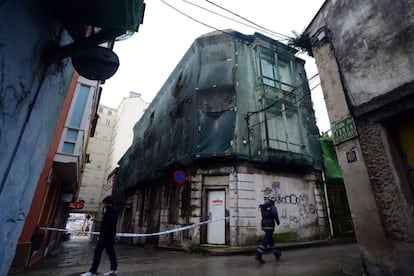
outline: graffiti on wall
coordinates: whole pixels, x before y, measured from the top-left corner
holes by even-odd
[[[311,224],[316,217],[316,207],[312,200],[309,199],[309,195],[305,193],[295,193],[285,194],[281,191],[281,187],[280,182],[272,182],[272,188],[277,196],[276,205],[278,209],[280,221],[281,221],[282,227],[291,228],[296,228],[304,225]]]

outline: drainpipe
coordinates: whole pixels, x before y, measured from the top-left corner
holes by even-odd
[[[330,234],[331,238],[334,238],[333,225],[331,217],[330,207],[327,192],[327,187],[325,175],[324,171],[322,171],[322,175],[324,191],[325,197],[326,205],[328,216],[329,226],[330,230]]]
[[[235,165],[233,168],[233,176],[235,187],[235,203],[234,210],[235,208],[234,215],[236,232],[236,246],[239,247],[240,245],[240,238],[239,219],[239,201],[238,184],[237,169]]]
[[[247,141],[248,145],[249,159],[251,158],[251,139],[250,135],[251,136],[250,128],[249,124],[250,126],[250,118],[251,114],[252,113],[248,112],[245,117],[247,128]]]

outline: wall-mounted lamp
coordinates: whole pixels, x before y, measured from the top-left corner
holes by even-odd
[[[101,44],[109,41],[113,41],[130,37],[133,33],[138,31],[139,25],[143,23],[145,8],[144,0],[90,0],[86,1],[80,0],[61,0],[59,1],[47,0],[47,4],[60,20],[74,40],[71,44],[45,51],[42,57],[43,62],[47,64],[51,64],[68,57],[72,57],[72,63],[75,69],[78,73],[86,78],[94,80],[104,80],[110,78],[117,70],[119,66],[119,60],[117,56],[111,49],[99,46]],[[99,31],[86,37],[86,26],[98,27]]]

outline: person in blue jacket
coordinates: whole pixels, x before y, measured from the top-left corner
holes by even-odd
[[[266,262],[262,258],[263,251],[264,251],[267,245],[269,245],[276,259],[279,260],[282,254],[275,246],[273,238],[273,233],[275,228],[275,224],[279,225],[280,223],[276,206],[275,207],[276,196],[274,195],[265,194],[264,199],[265,203],[258,206],[262,213],[261,228],[265,233],[264,238],[261,243],[257,250],[255,259],[262,264]],[[270,188],[267,189],[270,190]],[[265,191],[266,194],[266,188]]]

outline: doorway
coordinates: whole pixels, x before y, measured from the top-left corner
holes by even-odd
[[[220,219],[225,217],[225,190],[209,190],[208,193],[208,220]],[[225,219],[217,221],[207,224],[207,244],[225,244]]]

